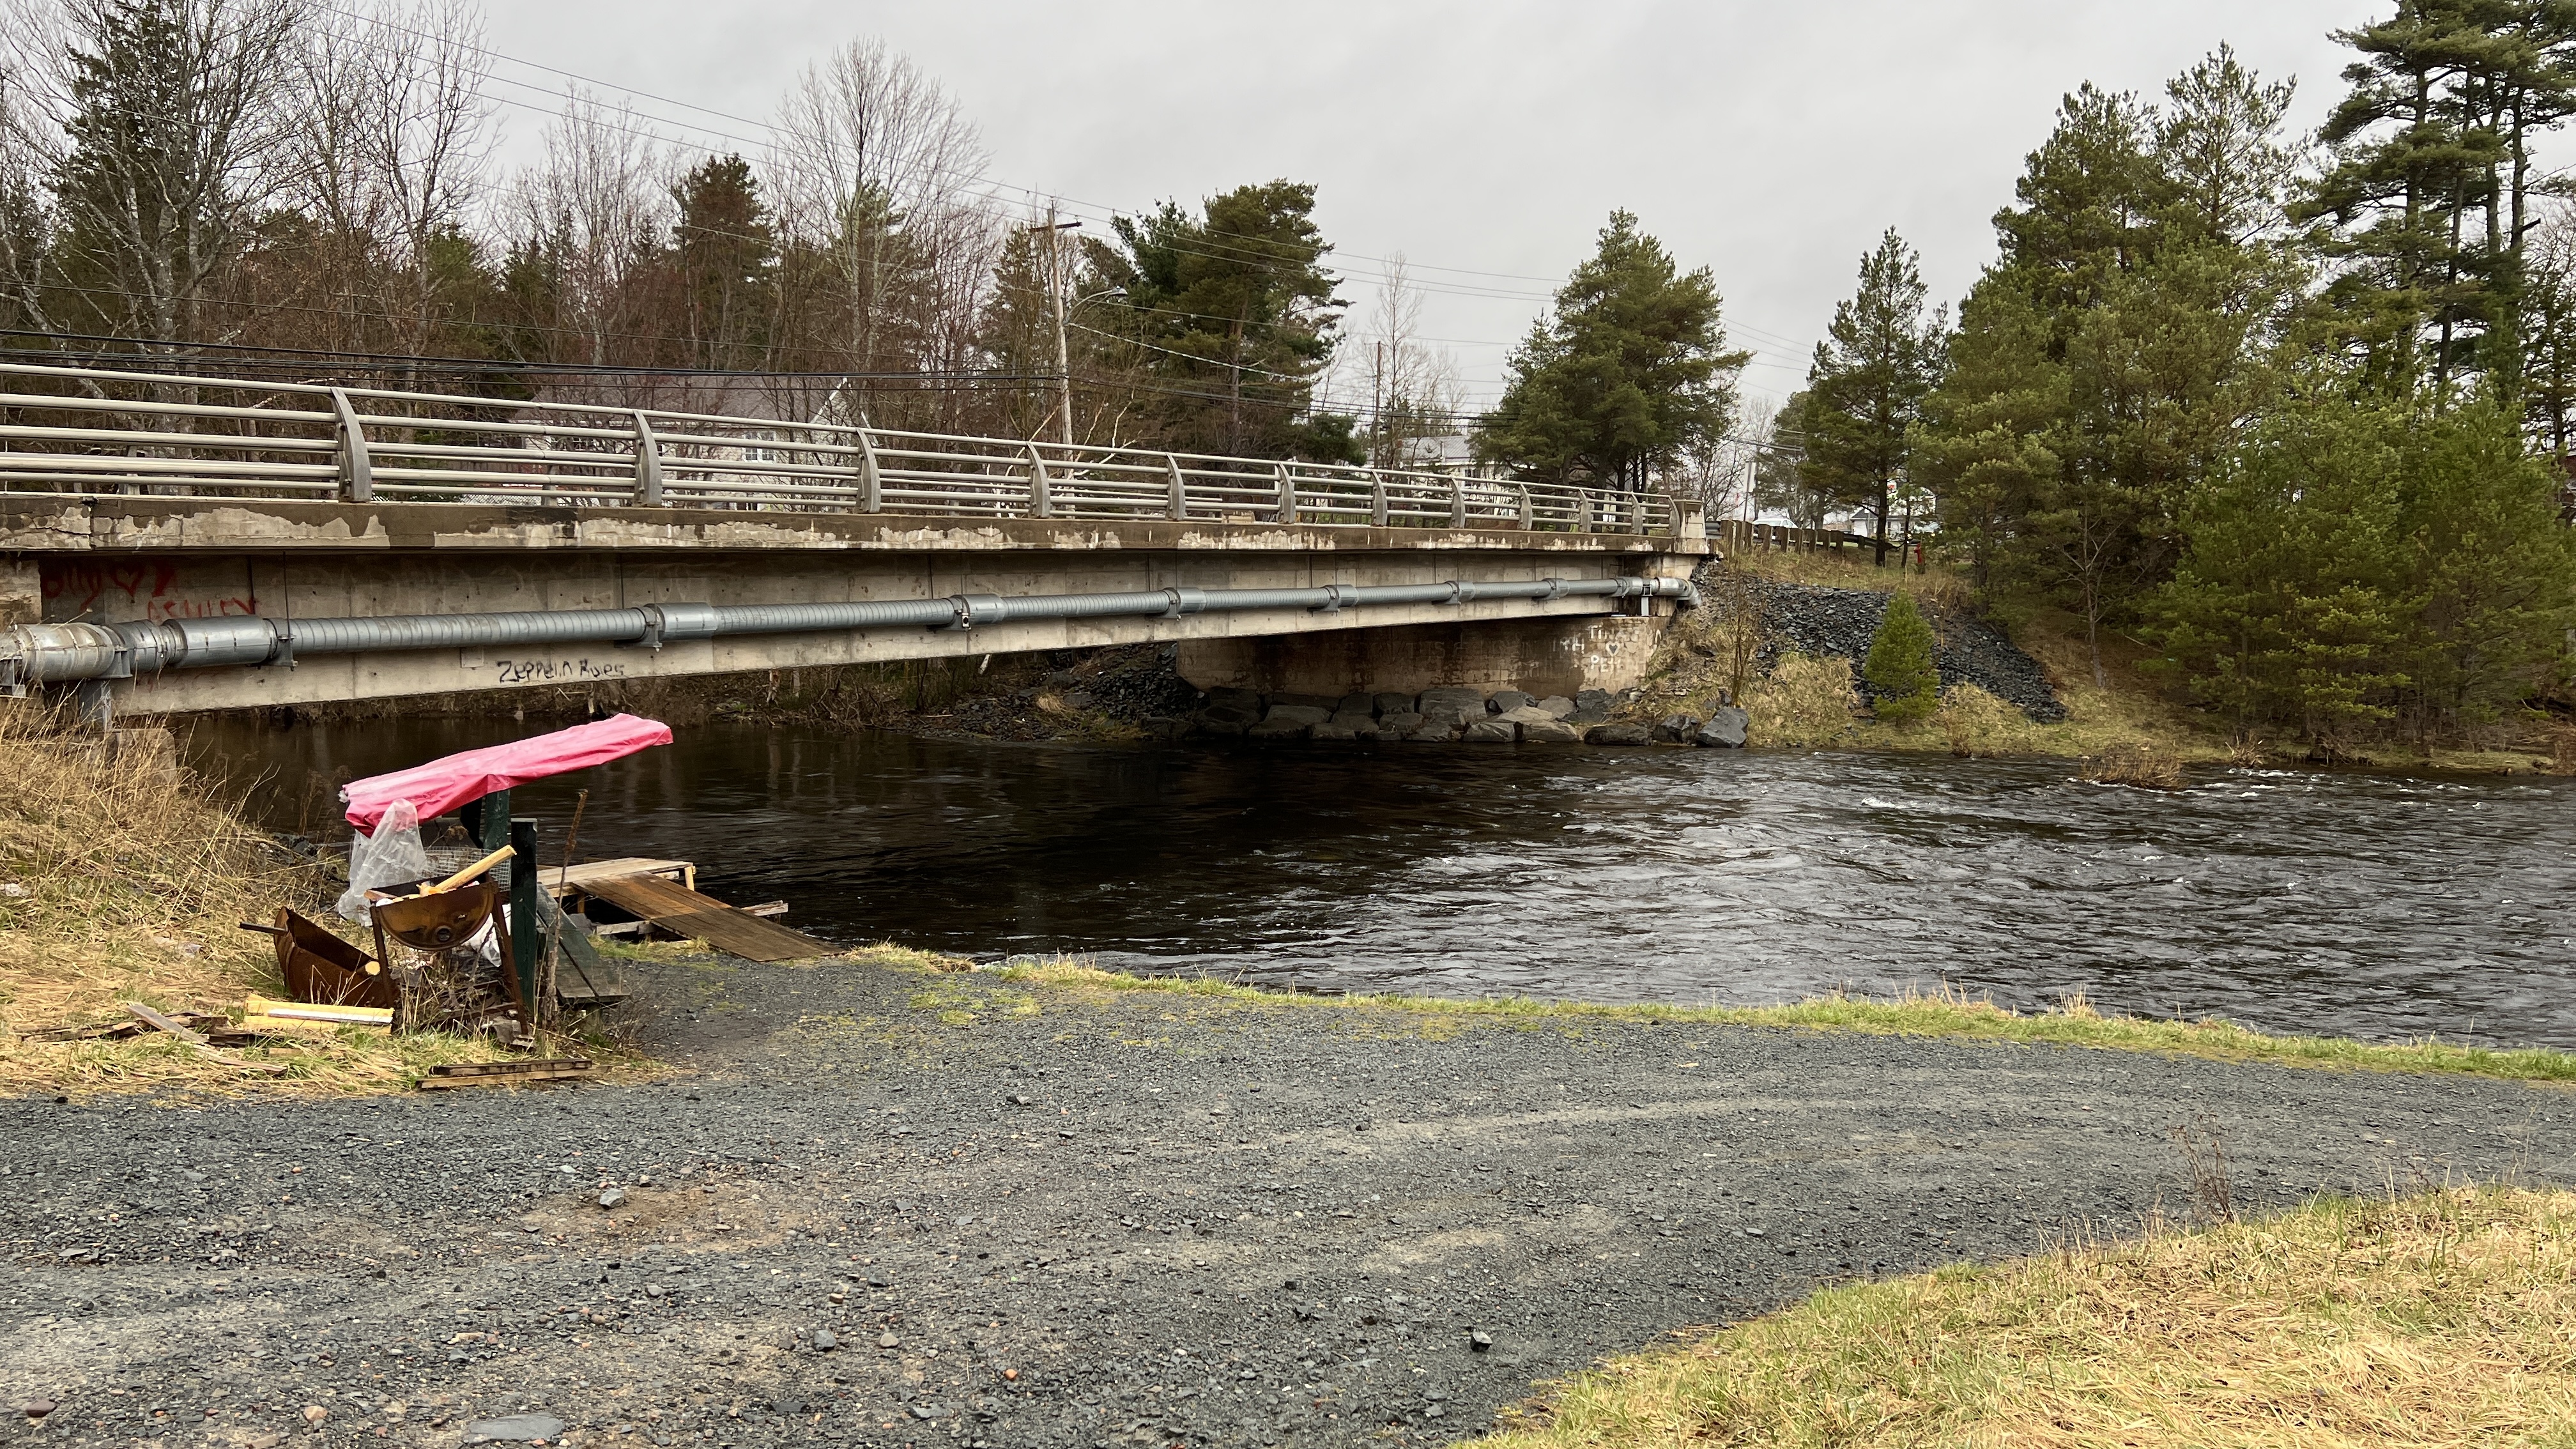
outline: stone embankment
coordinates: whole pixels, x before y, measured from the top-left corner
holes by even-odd
[[[1765,673],[1785,654],[1864,661],[1884,616],[1889,593],[1748,579],[1755,593],[1763,637],[1756,661]],[[2031,720],[2047,724],[2066,718],[2067,708],[2059,701],[2043,667],[1991,624],[1955,608],[1928,602],[1924,609],[1936,635],[1935,663],[1943,689],[1971,684],[2019,708]],[[1865,681],[1855,681],[1865,701],[1872,695]]]
[[[1353,743],[1365,741],[1486,744],[1584,744],[1622,748],[1664,743],[1736,748],[1746,744],[1745,712],[1723,703],[1707,720],[1688,714],[1672,714],[1652,725],[1613,720],[1616,709],[1635,695],[1595,689],[1541,699],[1519,690],[1486,691],[1444,686],[1416,693],[1356,692],[1338,698],[1287,694],[1265,696],[1249,689],[1221,687],[1210,690],[1195,719],[1200,732],[1266,742],[1305,740]]]

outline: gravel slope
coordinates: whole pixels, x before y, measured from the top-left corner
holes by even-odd
[[[842,965],[800,970],[701,961],[644,966],[653,1047],[684,1070],[654,1083],[303,1105],[0,1102],[0,1401],[59,1400],[39,1426],[14,1415],[0,1438],[65,1443],[456,1445],[473,1420],[526,1410],[560,1417],[583,1444],[1260,1445],[1443,1442],[1475,1431],[1541,1381],[1688,1325],[1751,1314],[1843,1277],[2030,1251],[2072,1227],[2116,1232],[2192,1201],[2174,1127],[2222,1132],[2240,1206],[2432,1178],[2569,1175],[2569,1096],[2473,1079],[2324,1074],[2109,1053],[1717,1028],[1468,1018],[1090,992]]]

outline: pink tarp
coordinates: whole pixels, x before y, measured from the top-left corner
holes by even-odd
[[[461,752],[400,771],[353,781],[340,791],[351,825],[372,833],[389,805],[408,799],[423,823],[473,800],[522,783],[613,761],[643,749],[672,742],[672,730],[661,723],[621,713],[611,718],[497,746]]]

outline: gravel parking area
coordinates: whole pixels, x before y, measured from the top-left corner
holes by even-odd
[[[0,1403],[53,1405],[39,1420],[11,1413],[0,1442],[458,1445],[481,1423],[578,1444],[1127,1446],[1436,1443],[1471,1436],[1543,1381],[1689,1326],[1751,1315],[1839,1279],[2028,1252],[2070,1232],[2120,1233],[2196,1198],[2175,1130],[2219,1134],[2238,1208],[2449,1178],[2565,1179],[2576,1097],[2481,1079],[2332,1074],[2090,1051],[1644,1023],[1351,1009],[918,975],[844,963],[785,969],[688,959],[639,967],[645,1045],[677,1069],[650,1082],[310,1103],[8,1100],[0,1122]]]

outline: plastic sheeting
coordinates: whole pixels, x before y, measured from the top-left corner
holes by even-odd
[[[340,791],[349,823],[361,831],[373,831],[396,801],[410,804],[417,820],[429,820],[486,795],[538,779],[605,763],[673,739],[668,725],[622,713],[611,718],[497,746],[461,752],[403,770],[351,782]]]
[[[334,905],[339,916],[363,925],[370,920],[367,891],[420,880],[430,875],[430,867],[418,827],[419,818],[408,801],[397,799],[385,807],[374,831],[352,837],[348,888]]]

